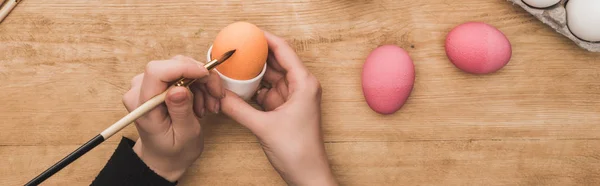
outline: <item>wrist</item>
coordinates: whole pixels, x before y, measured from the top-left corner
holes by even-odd
[[[315,185],[326,186],[336,186],[338,185],[332,174],[325,174],[327,175],[322,175],[310,177],[303,178],[296,181],[286,181],[289,185],[300,186],[311,186]]]
[[[281,175],[286,181],[289,185],[300,186],[310,186],[314,185],[329,186],[334,186],[338,184],[329,165],[327,158],[323,157],[318,158],[314,158],[310,160],[303,160],[294,165],[289,167],[296,167],[289,169],[291,171],[287,173],[289,175]],[[306,163],[310,161],[312,163]]]
[[[173,164],[163,158],[157,158],[148,154],[149,153],[144,153],[141,143],[136,143],[133,148],[133,150],[142,161],[153,171],[158,175],[167,180],[171,182],[177,181],[185,172],[187,168],[180,168],[172,166]]]

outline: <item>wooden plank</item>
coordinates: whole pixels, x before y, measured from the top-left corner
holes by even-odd
[[[402,142],[343,142],[327,143],[326,147],[331,159],[334,172],[342,185],[522,185],[594,185],[600,182],[600,142],[596,140],[500,140],[496,141],[424,141]],[[181,180],[181,185],[283,185],[284,183],[270,165],[258,143],[220,143],[218,144],[207,144],[205,152]],[[4,185],[19,185],[24,183],[76,146],[67,145],[63,146],[0,146],[0,154],[14,154],[0,160],[0,182]],[[47,181],[47,185],[88,185],[111,155],[117,145],[111,144],[99,147],[88,154]]]

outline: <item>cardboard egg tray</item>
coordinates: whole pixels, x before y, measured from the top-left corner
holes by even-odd
[[[526,4],[521,0],[508,0],[508,1],[518,5],[544,23],[548,25],[563,35],[575,42],[580,47],[592,52],[600,52],[600,42],[590,42],[582,40],[573,35],[569,29],[567,25],[567,17],[565,5],[568,0],[561,0],[558,4],[544,9],[536,8],[530,6]]]

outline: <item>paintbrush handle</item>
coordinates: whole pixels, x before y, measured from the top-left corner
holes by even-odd
[[[137,119],[164,102],[166,98],[166,95],[169,89],[160,94],[150,99],[134,110],[100,133],[104,138],[105,140],[109,138],[133,122]],[[174,84],[169,87],[178,86],[187,87],[196,81],[196,79],[181,78]],[[211,70],[220,64],[218,60],[214,59],[206,63],[204,66],[207,70]]]
[[[59,171],[92,149],[102,143],[105,139],[100,135],[98,135],[93,138],[68,155],[59,161],[43,172],[24,185],[29,186],[36,186],[38,185]]]
[[[5,3],[5,4],[0,10],[0,22],[2,22],[5,17],[15,8],[19,1],[20,0],[9,0],[9,1]],[[5,0],[1,0],[3,1]]]
[[[100,133],[104,138],[105,140],[109,138],[127,126],[134,121],[148,112],[153,109],[160,104],[164,103],[168,90],[154,97],[147,101],[119,120],[106,129]]]
[[[138,118],[142,116],[157,106],[165,101],[168,90],[152,98],[122,118],[99,134],[62,159],[49,168],[39,175],[27,183],[26,186],[33,185],[37,185],[41,183],[68,165],[76,160],[80,157],[100,144],[133,122]]]
[[[173,85],[169,87],[169,89],[145,102],[137,108],[110,126],[99,134],[77,149],[65,157],[48,169],[27,183],[26,185],[38,185],[71,163],[115,134],[145,114],[164,102],[166,98],[166,95],[170,88],[174,86],[180,86],[187,87],[196,81],[196,79],[191,79],[181,78]],[[228,59],[237,50],[232,50],[223,55],[220,60],[213,59],[204,65],[205,68],[210,71],[222,62]]]
[[[137,119],[150,111],[156,107],[164,102],[167,94],[170,88],[176,86],[182,86],[186,87],[192,84],[196,79],[190,79],[182,78],[173,85],[169,87],[169,89],[145,102],[141,105],[119,120],[113,124],[96,136],[62,159],[49,168],[27,183],[26,186],[37,185],[41,183],[68,165],[112,136],[127,126],[132,123]]]

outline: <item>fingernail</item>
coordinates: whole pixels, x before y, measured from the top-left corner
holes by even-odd
[[[220,104],[218,101],[215,105],[214,111],[217,115],[219,113],[220,109]]]
[[[171,101],[174,103],[184,103],[182,102],[186,101],[187,97],[186,92],[177,92],[173,94],[170,97]]]
[[[205,111],[204,107],[201,111],[200,116],[202,119],[205,115]]]

